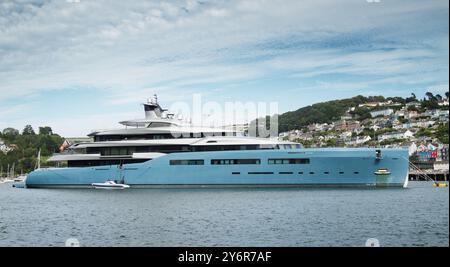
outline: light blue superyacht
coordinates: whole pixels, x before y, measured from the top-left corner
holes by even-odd
[[[94,142],[81,143],[72,145],[64,152],[53,156],[49,161],[67,162],[68,168],[44,168],[36,170],[27,176],[25,185],[29,188],[41,188],[90,187],[94,183],[101,183],[109,181],[128,185],[132,188],[237,187],[287,187],[320,186],[407,187],[409,166],[407,149],[337,148],[304,149],[299,144],[269,139],[248,137],[231,130],[212,128],[194,127],[182,123],[160,107],[156,97],[144,104],[146,119],[120,122],[128,128],[116,130],[97,131],[90,134]]]

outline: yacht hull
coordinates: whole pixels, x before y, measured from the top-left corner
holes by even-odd
[[[272,150],[222,151],[173,153],[143,163],[77,168],[54,168],[37,170],[29,174],[26,180],[27,188],[91,188],[92,183],[100,183],[110,180],[122,181],[133,188],[216,188],[239,187],[407,187],[409,165],[407,149],[382,149],[382,159],[377,159],[375,155],[375,149],[348,149],[336,148],[334,149],[308,149]],[[223,160],[240,160],[242,159],[257,159],[259,164],[242,164],[214,165],[212,161]],[[171,161],[189,161],[196,162],[201,161],[203,165],[171,165]],[[291,160],[300,159],[302,163],[284,164],[276,164],[273,160]],[[381,169],[388,169],[390,174],[381,176],[374,174]]]

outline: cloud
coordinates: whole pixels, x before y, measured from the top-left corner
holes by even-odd
[[[236,95],[245,90],[256,90],[269,79],[276,89],[288,80],[293,83],[287,87],[298,88],[297,83],[308,83],[305,87],[326,90],[338,90],[338,85],[344,85],[348,88],[374,90],[369,86],[430,86],[448,83],[448,1],[383,1],[369,4],[366,0],[333,1],[329,0],[317,1],[278,0],[202,1],[188,0],[166,1],[147,1],[143,0],[125,1],[88,0],[72,1],[22,0],[18,1],[1,1],[0,6],[0,105],[28,95],[38,95],[74,88],[91,88],[103,94],[108,105],[123,105],[139,102],[155,92],[165,95],[165,99],[176,100],[188,94],[233,88]]]

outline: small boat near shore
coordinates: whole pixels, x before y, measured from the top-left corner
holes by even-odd
[[[107,181],[103,183],[92,183],[92,186],[96,189],[123,189],[130,188],[130,186],[125,184],[117,184],[116,182],[112,181]]]
[[[14,182],[24,182],[26,178],[26,175],[22,175],[18,176],[18,177],[14,179]]]
[[[444,188],[448,187],[448,184],[446,183],[440,183],[436,182],[432,185],[435,187],[439,187]]]

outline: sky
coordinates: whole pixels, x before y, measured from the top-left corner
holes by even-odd
[[[428,91],[443,94],[449,89],[449,2],[445,0],[351,0],[345,1],[323,0],[201,0],[158,1],[136,0],[0,0],[0,128],[13,127],[21,130],[28,123],[34,127],[49,126],[56,132],[66,137],[84,136],[94,129],[121,127],[117,121],[143,117],[142,102],[154,94],[158,94],[161,104],[166,107],[177,101],[192,103],[193,94],[201,94],[203,101],[216,101],[221,104],[230,101],[278,102],[279,113],[297,109],[314,103],[360,95],[409,96],[412,92],[421,97]]]

